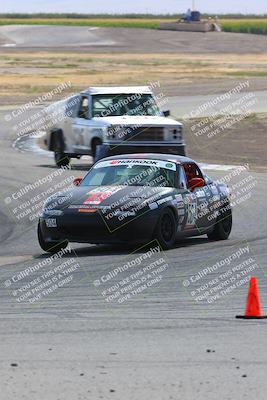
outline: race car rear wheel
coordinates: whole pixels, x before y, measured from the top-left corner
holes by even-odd
[[[69,241],[65,240],[58,242],[47,242],[44,237],[41,230],[40,223],[39,221],[38,226],[38,232],[37,230],[38,237],[38,241],[41,248],[46,252],[52,253],[56,253],[60,251],[61,250],[66,248],[68,244],[68,242]]]
[[[177,230],[177,222],[173,212],[172,212],[170,208],[165,208],[160,215],[157,225],[156,230],[156,238],[163,249],[169,249],[173,247],[175,243]]]
[[[222,213],[217,217],[217,221],[212,232],[208,234],[208,238],[211,240],[224,240],[228,239],[232,229],[232,211],[229,205],[229,209]]]

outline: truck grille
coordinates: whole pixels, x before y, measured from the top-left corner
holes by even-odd
[[[129,141],[163,141],[164,139],[164,128],[160,127],[138,127],[140,128],[133,129],[130,135],[127,135],[124,140]]]

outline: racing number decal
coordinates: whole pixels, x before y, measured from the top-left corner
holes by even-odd
[[[186,218],[185,229],[191,228],[195,226],[196,225],[197,215],[197,209],[196,198],[194,195],[190,194],[185,197],[185,202]]]
[[[190,226],[195,226],[196,221],[197,217],[197,207],[195,203],[189,203],[187,207],[187,213],[188,211],[187,218],[187,224],[185,225],[192,227]]]

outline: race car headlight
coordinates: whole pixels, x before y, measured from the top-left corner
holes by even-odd
[[[63,215],[63,211],[61,210],[57,210],[55,209],[53,210],[45,208],[43,210],[43,214],[46,216],[59,216]]]

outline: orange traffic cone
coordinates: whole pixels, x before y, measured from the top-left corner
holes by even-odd
[[[249,290],[247,300],[246,310],[244,316],[236,316],[236,318],[243,319],[262,319],[267,318],[267,316],[263,316],[258,286],[257,278],[255,277],[251,277],[250,282]]]

